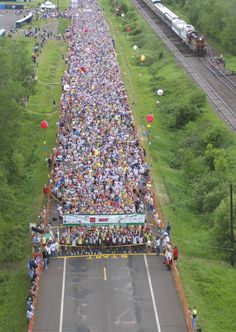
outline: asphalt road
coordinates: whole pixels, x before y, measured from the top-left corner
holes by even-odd
[[[17,16],[15,15],[15,11],[13,10],[0,10],[0,29],[5,29],[8,33],[11,28],[15,28],[15,24],[17,20],[21,19],[23,16],[24,15]]]
[[[162,263],[162,257],[150,256],[134,256],[125,258],[92,259],[82,258],[57,259],[52,262],[47,270],[42,273],[36,316],[34,332],[143,332],[183,332],[187,331],[184,317],[171,274]],[[65,266],[64,279],[64,293],[63,290],[63,272]]]

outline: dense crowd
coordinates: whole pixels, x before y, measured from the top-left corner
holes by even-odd
[[[63,90],[61,100],[61,115],[58,125],[57,147],[54,152],[53,185],[52,193],[59,199],[63,214],[106,213],[110,214],[119,213],[144,213],[146,203],[151,210],[153,206],[153,200],[150,190],[148,165],[144,162],[142,149],[139,145],[135,133],[131,111],[128,104],[128,99],[121,76],[114,49],[114,42],[110,36],[108,28],[103,18],[102,11],[93,0],[82,1],[82,5],[73,17],[71,30],[66,34],[69,43],[68,64],[62,83]]]
[[[61,232],[59,241],[60,247],[59,253],[63,255],[66,254],[89,254],[107,252],[136,252],[145,251],[147,243],[151,242],[153,238],[152,232],[150,228],[146,226],[127,227],[115,226],[107,227],[106,225],[101,227],[88,228],[80,227],[66,228]]]

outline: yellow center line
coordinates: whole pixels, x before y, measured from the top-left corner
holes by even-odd
[[[104,281],[107,281],[107,276],[106,267],[104,267]]]

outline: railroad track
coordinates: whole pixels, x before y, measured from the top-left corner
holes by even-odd
[[[213,61],[206,57],[203,61],[204,64],[208,69],[214,75],[236,96],[236,83],[231,79],[222,71],[218,68],[216,67]]]
[[[151,26],[167,47],[175,56],[183,67],[194,80],[205,92],[215,108],[220,117],[230,126],[232,130],[236,132],[236,111],[235,107],[236,103],[236,84],[213,64],[212,59],[206,58],[198,58],[192,55],[188,49],[176,35],[160,20],[142,0],[132,0],[134,5]]]

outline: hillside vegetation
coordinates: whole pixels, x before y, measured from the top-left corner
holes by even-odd
[[[199,322],[204,331],[211,332],[227,331],[232,332],[236,330],[236,320],[231,315],[236,304],[234,296],[236,289],[232,281],[236,276],[236,270],[230,267],[231,248],[229,241],[230,237],[229,226],[229,183],[235,184],[235,174],[236,142],[235,137],[208,106],[205,96],[177,66],[174,59],[158,40],[155,34],[134,9],[127,1],[116,1],[100,0],[109,25],[111,33],[116,42],[116,52],[121,68],[138,129],[140,140],[144,145],[148,162],[152,172],[154,183],[165,218],[172,224],[172,234],[173,244],[177,244],[180,249],[180,261],[178,266],[185,290],[189,305],[197,305],[199,312]],[[155,115],[155,120],[151,127],[147,127],[146,116],[149,112]],[[156,91],[160,88],[164,90],[164,96],[158,98]],[[141,62],[141,55],[145,55],[145,61]],[[118,16],[114,11],[119,7]]]

